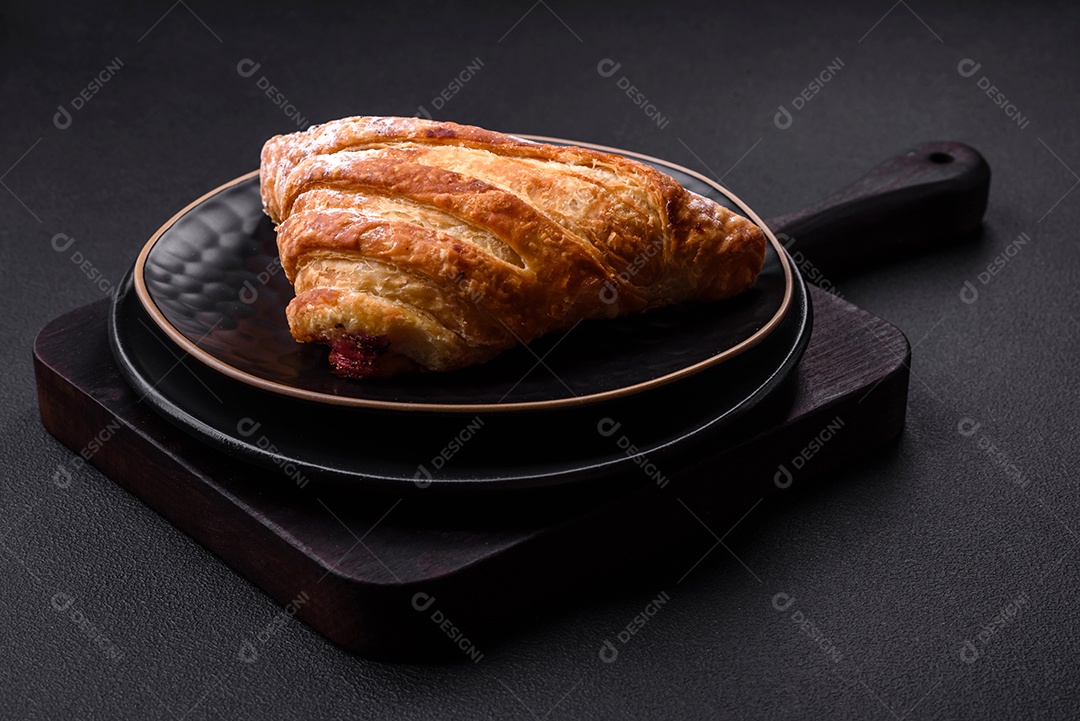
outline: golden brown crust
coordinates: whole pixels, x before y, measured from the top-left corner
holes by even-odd
[[[473,127],[409,118],[349,118],[269,140],[262,153],[261,178],[264,206],[278,226],[278,243],[284,269],[298,292],[286,313],[296,340],[331,343],[338,369],[354,376],[379,376],[416,368],[451,370],[486,360],[509,347],[589,318],[611,317],[694,299],[713,300],[737,294],[752,284],[761,268],[765,247],[764,233],[749,221],[681,187],[675,180],[642,163],[599,151],[535,143]]]

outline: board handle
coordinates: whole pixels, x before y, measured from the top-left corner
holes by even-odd
[[[970,236],[980,225],[986,208],[991,174],[989,165],[978,151],[963,143],[942,141],[926,143],[894,157],[880,165],[855,182],[813,206],[765,221],[800,265],[811,282],[830,281],[902,256]],[[808,272],[811,265],[817,272]]]

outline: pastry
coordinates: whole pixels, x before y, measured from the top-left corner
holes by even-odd
[[[414,370],[448,371],[480,363],[515,345],[588,319],[610,318],[691,300],[707,301],[730,297],[748,288],[761,271],[766,237],[755,224],[684,188],[672,178],[638,161],[590,149],[543,144],[469,126],[412,118],[355,116],[269,139],[262,150],[260,177],[264,209],[277,225],[277,243],[283,267],[297,294],[286,309],[290,330],[297,341],[326,343],[337,374],[355,378],[383,377]]]

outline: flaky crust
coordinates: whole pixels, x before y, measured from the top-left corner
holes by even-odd
[[[682,187],[674,179],[640,162],[594,150],[537,143],[469,126],[412,118],[352,117],[269,139],[263,148],[260,176],[264,208],[278,226],[278,245],[283,267],[297,294],[286,310],[290,328],[297,341],[329,343],[338,372],[355,377],[379,377],[416,369],[453,370],[482,362],[512,346],[590,318],[609,318],[690,300],[715,300],[738,294],[755,282],[764,258],[765,236],[753,223]]]

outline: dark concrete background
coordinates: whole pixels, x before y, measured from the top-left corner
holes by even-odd
[[[1078,305],[1075,229],[1080,221],[1080,138],[1077,134],[1080,6],[1035,1],[1009,8],[976,2],[758,3],[746,8],[675,2],[636,7],[528,0],[484,8],[422,2],[408,7],[261,3],[226,9],[201,0],[113,5],[38,2],[30,9],[0,10],[0,114],[5,132],[0,154],[0,264],[4,311],[0,400],[0,716],[7,718],[486,718],[675,717],[906,718],[1076,717],[1078,689],[1076,599],[1080,491],[1076,485]],[[348,656],[296,621],[279,629],[254,665],[237,661],[238,644],[270,624],[281,609],[261,592],[90,467],[80,470],[66,489],[52,483],[53,470],[72,457],[38,422],[30,356],[33,337],[49,319],[103,295],[69,255],[76,249],[108,284],[118,282],[152,231],[192,198],[256,166],[263,139],[296,125],[258,86],[264,76],[309,123],[355,114],[414,115],[422,104],[435,116],[502,130],[568,137],[651,153],[718,176],[765,217],[807,205],[909,145],[932,139],[962,140],[982,150],[995,173],[983,237],[839,282],[843,296],[901,327],[915,346],[907,431],[897,446],[826,482],[759,505],[725,541],[761,582],[721,548],[706,559],[610,665],[598,661],[599,644],[630,622],[663,588],[596,599],[528,623],[475,665],[391,666]],[[839,57],[844,67],[780,130],[773,117]],[[668,120],[661,129],[617,85],[624,75]],[[439,111],[431,101],[478,58],[483,65]],[[985,76],[1028,122],[1021,128],[978,87]],[[72,99],[117,60],[119,69],[82,108],[71,111]],[[1023,232],[1030,238],[986,284],[977,278]],[[828,639],[831,655],[791,618],[797,611]],[[49,242],[59,232],[76,238],[70,251],[56,253]],[[61,103],[72,113],[66,130],[53,123]],[[622,64],[611,78],[596,71],[605,58]],[[961,302],[965,280],[979,289],[976,303]],[[244,58],[262,64],[249,78],[236,71]],[[965,58],[982,64],[970,78],[957,71]],[[772,604],[778,592],[796,599],[783,613]],[[57,592],[75,598],[68,610],[55,610]]]

